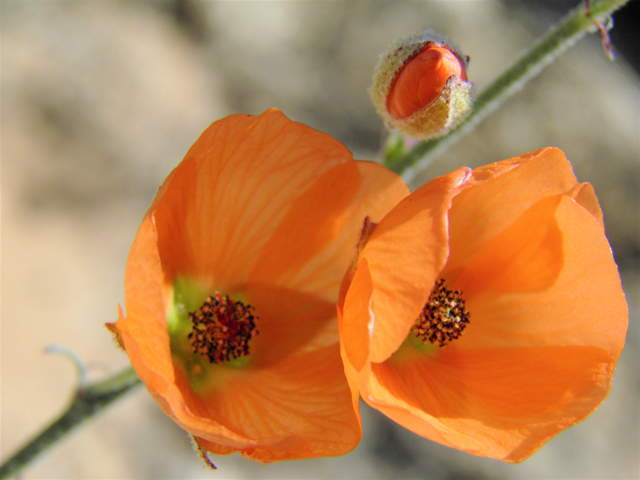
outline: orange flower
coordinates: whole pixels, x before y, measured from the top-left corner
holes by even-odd
[[[220,455],[239,451],[245,457],[262,462],[344,454],[355,447],[362,434],[339,353],[336,305],[340,282],[357,246],[360,227],[365,214],[379,219],[409,191],[399,177],[374,163],[354,162],[347,149],[327,135],[291,121],[275,109],[258,116],[234,115],[211,124],[163,183],[138,232],[127,262],[125,281],[126,318],[121,314],[115,326],[134,368],[162,409],[194,437],[199,447]]]
[[[629,316],[616,265],[604,233],[601,211],[591,185],[578,183],[562,151],[548,148],[473,170],[463,168],[431,181],[400,202],[374,229],[361,251],[354,274],[344,279],[339,307],[341,351],[350,385],[366,402],[400,424],[428,439],[475,454],[513,462],[523,461],[557,433],[588,416],[609,393],[612,375],[624,341]]]

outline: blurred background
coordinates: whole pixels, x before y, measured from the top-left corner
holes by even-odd
[[[117,319],[117,304],[124,302],[123,281],[127,254],[142,218],[160,183],[210,122],[232,113],[258,114],[275,106],[291,118],[329,133],[350,148],[357,159],[375,159],[385,132],[366,93],[378,54],[399,36],[431,27],[452,38],[471,59],[469,77],[480,89],[579,1],[368,1],[214,2],[179,0],[123,2],[115,1],[4,1],[1,5],[1,99],[2,155],[1,454],[2,460],[64,409],[77,382],[74,368],[66,358],[42,353],[52,342],[70,348],[90,365],[95,380],[129,365],[102,324]],[[619,57],[612,63],[604,54],[598,33],[581,41],[469,135],[434,162],[414,185],[463,165],[475,167],[550,145],[564,149],[580,181],[592,183],[601,201],[608,235],[620,268],[631,314],[626,347],[621,356],[609,398],[587,420],[555,437],[533,457],[518,465],[509,465],[446,448],[405,431],[375,411],[362,407],[364,438],[355,451],[343,457],[259,465],[236,455],[214,458],[218,472],[206,471],[193,453],[186,434],[167,418],[142,387],[84,426],[23,473],[24,479],[325,478],[542,479],[639,478],[640,466],[639,262],[640,258],[640,112],[638,0],[617,12],[611,38]]]

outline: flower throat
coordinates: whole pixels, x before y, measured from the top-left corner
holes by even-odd
[[[249,354],[249,340],[259,333],[256,328],[253,307],[232,299],[227,295],[216,294],[209,296],[198,310],[188,313],[193,328],[188,335],[194,353],[208,357],[210,363],[225,363],[229,361]]]
[[[463,292],[449,290],[444,285],[444,279],[440,279],[436,283],[422,311],[411,330],[416,337],[421,338],[423,344],[436,344],[441,347],[458,338],[469,322],[469,313],[465,307],[465,303],[461,296]]]

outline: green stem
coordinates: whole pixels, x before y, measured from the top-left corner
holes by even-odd
[[[141,383],[133,369],[129,368],[101,382],[79,389],[67,410],[44,430],[29,441],[18,451],[0,466],[0,479],[7,479],[15,476],[47,449],[63,438],[77,426],[86,420],[92,417],[133,388]]]
[[[428,165],[432,160],[474,128],[479,122],[496,109],[508,98],[520,89],[556,58],[594,27],[596,21],[602,23],[609,15],[630,0],[591,0],[589,7],[590,16],[587,16],[583,1],[561,21],[553,27],[512,65],[477,95],[472,112],[465,121],[447,135],[437,138],[419,142],[410,149],[398,155],[398,137],[392,134],[386,147],[384,165],[399,174],[408,182],[422,169]]]

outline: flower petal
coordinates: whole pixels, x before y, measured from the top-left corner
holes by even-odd
[[[254,307],[257,318],[256,325],[259,333],[251,342],[251,363],[262,368],[296,352],[313,350],[338,343],[338,328],[336,318],[335,304],[317,296],[290,289],[285,289],[268,285],[251,285],[244,291],[246,300]]]
[[[586,417],[608,394],[615,360],[603,349],[584,346],[558,346],[475,350],[444,349],[437,357],[418,356],[372,365],[372,374],[367,394],[362,393],[365,400],[397,422],[422,436],[477,455],[487,456],[511,462],[520,462],[533,453],[552,436]]]
[[[371,329],[374,323],[373,313],[371,309],[373,287],[366,257],[360,259],[354,276],[346,296],[341,325],[341,337],[347,362],[357,371],[362,370],[368,358]]]
[[[581,345],[603,348],[616,360],[623,346],[628,322],[627,307],[618,272],[608,243],[600,224],[594,216],[571,198],[563,195],[552,213],[554,218],[549,220],[557,225],[562,235],[562,252],[564,261],[555,281],[548,289],[511,294],[508,290],[500,294],[471,296],[466,304],[472,319],[464,334],[455,344],[455,348],[470,348],[504,346]],[[543,254],[540,261],[544,264],[547,253]]]
[[[187,408],[201,416],[213,419],[251,440],[248,445],[240,449],[244,457],[266,463],[279,460],[341,455],[355,448],[361,436],[359,421],[352,407],[351,393],[345,379],[338,344],[315,351],[288,357],[266,369],[258,368],[241,375],[231,376],[225,380],[224,386],[204,395],[190,395],[186,398]],[[229,442],[211,435],[198,435],[205,440],[204,446],[209,449],[207,442],[217,443],[227,454]],[[210,449],[216,453],[220,451],[219,447]]]
[[[458,278],[452,281],[451,287],[456,290],[462,290],[464,300],[470,305],[477,296],[495,298],[499,295],[540,291],[549,288],[554,282],[563,266],[563,243],[562,232],[554,215],[563,196],[558,195],[543,199],[535,204],[525,212],[512,224],[484,245],[473,258],[469,259],[468,263]]]
[[[165,391],[173,380],[173,370],[166,322],[162,281],[163,277],[156,242],[157,235],[150,214],[143,221],[130,252],[125,274],[125,302],[127,310],[127,317],[121,316],[115,325],[122,335],[126,351],[135,370],[150,391]]]
[[[579,204],[592,214],[604,230],[603,215],[593,188],[589,183],[577,185],[574,189],[570,190],[567,195],[573,198]]]
[[[457,194],[469,177],[471,170],[463,168],[445,176],[434,179],[403,200],[377,225],[360,257],[366,257],[374,288],[372,306],[374,321],[370,351],[372,361],[379,362],[389,357],[402,343],[425,303],[438,274],[444,266],[448,253],[448,227],[447,214],[453,197]],[[351,322],[347,314],[348,308],[345,302],[345,324]]]
[[[285,216],[271,234],[249,278],[249,283],[266,283],[315,294],[329,301],[335,302],[341,280],[350,262],[356,253],[357,241],[365,216],[377,222],[403,198],[410,193],[401,178],[380,165],[368,162],[349,162],[337,165],[320,176],[292,202]]]
[[[127,354],[138,376],[145,384],[149,392],[165,413],[173,418],[181,426],[197,436],[199,432],[217,433],[229,441],[237,441],[242,443],[243,439],[229,430],[202,418],[194,421],[191,412],[185,411],[184,393],[178,382],[180,374],[176,372],[172,360],[165,313],[165,302],[162,281],[163,277],[160,265],[160,259],[156,245],[156,233],[149,213],[145,218],[137,234],[129,256],[125,278],[125,302],[127,306],[127,318],[121,316],[116,325],[122,336]]]
[[[578,185],[571,167],[561,150],[553,148],[546,148],[525,155],[474,169],[472,179],[466,184],[465,188],[453,201],[449,216],[450,222],[449,233],[451,254],[443,277],[455,279],[468,260],[473,257],[483,244],[502,231],[535,202],[548,196],[564,193]]]
[[[179,274],[216,286],[222,290],[230,289],[246,281],[261,251],[287,211],[290,204],[319,176],[336,165],[352,161],[352,156],[346,148],[326,134],[289,120],[277,110],[270,110],[258,117],[234,115],[213,123],[199,138],[176,169],[169,185],[154,214],[159,234],[158,241],[166,276],[172,278]]]

